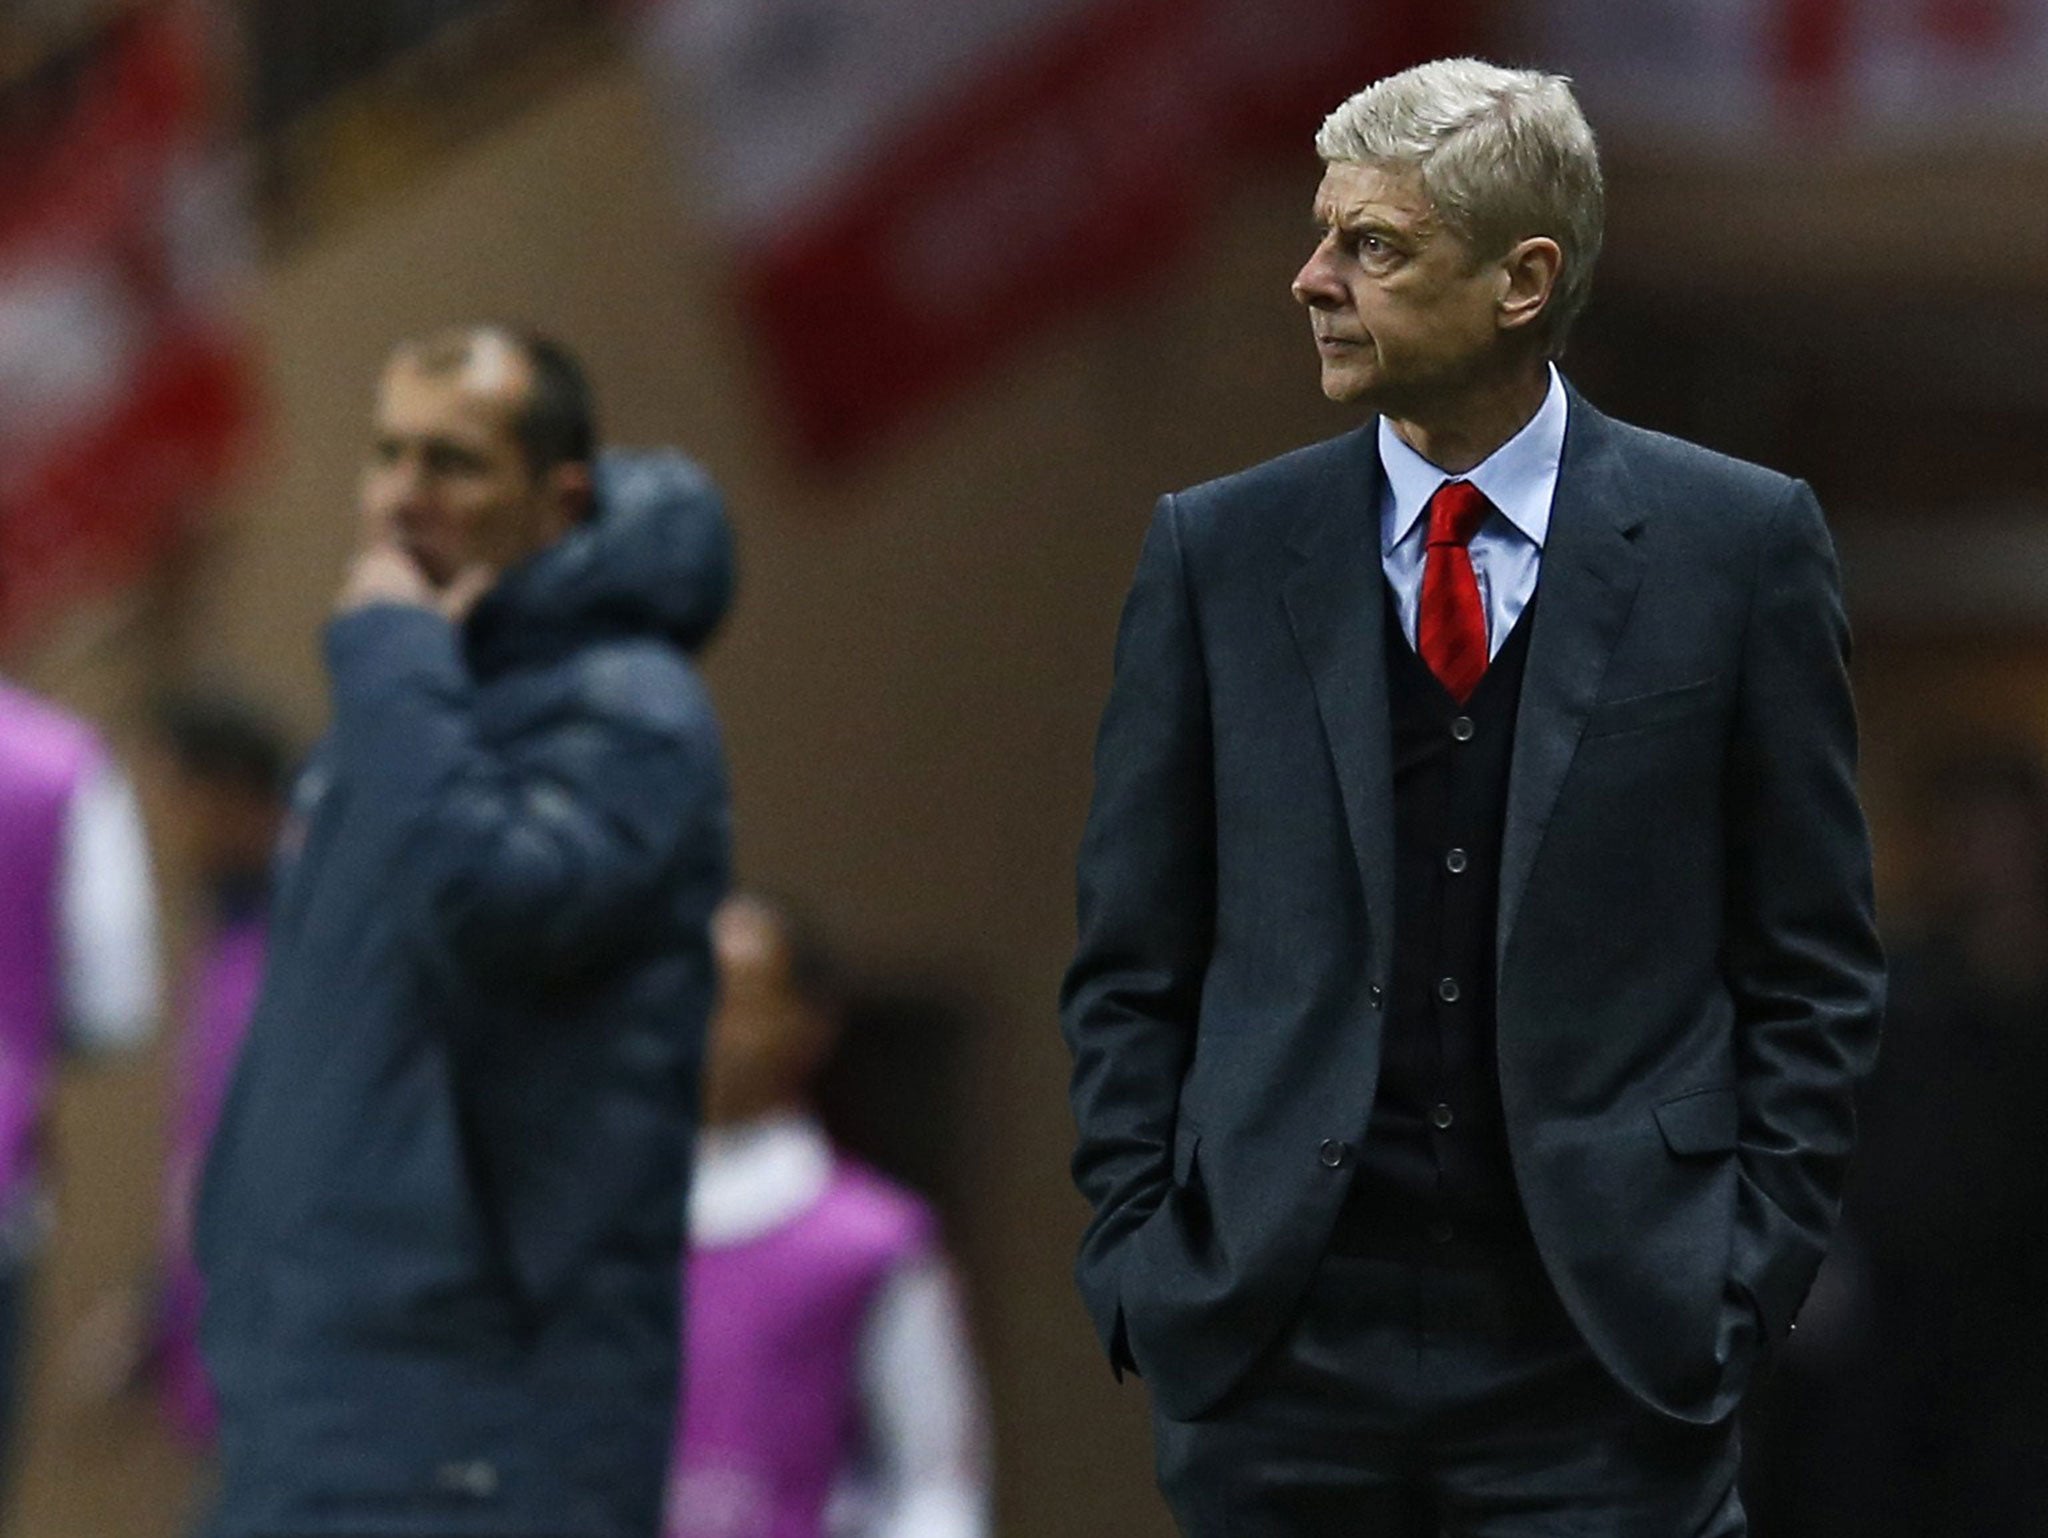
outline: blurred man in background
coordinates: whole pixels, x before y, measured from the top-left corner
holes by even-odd
[[[179,1447],[210,1466],[217,1433],[217,1409],[197,1338],[203,1291],[191,1245],[192,1209],[199,1174],[257,995],[264,959],[270,867],[286,807],[294,755],[281,728],[262,710],[230,693],[210,690],[175,694],[157,704],[148,783],[157,791],[151,811],[166,869],[190,881],[199,911],[183,967],[170,1074],[158,1252],[155,1270],[139,1282],[106,1293],[88,1312],[66,1347],[66,1387],[81,1404],[104,1404],[140,1390],[152,1392],[164,1424]]]
[[[134,792],[90,725],[0,680],[0,1475],[11,1451],[11,1414],[18,1402],[30,1280],[49,1219],[38,1154],[58,1060],[65,1049],[95,1055],[138,1048],[153,1032],[159,1004],[157,922],[147,845]]]
[[[677,1285],[697,1076],[713,981],[707,924],[727,882],[728,808],[720,748],[707,696],[691,662],[727,609],[732,578],[728,535],[715,492],[679,455],[594,460],[594,414],[580,367],[553,342],[483,327],[401,345],[382,376],[360,498],[362,540],[325,637],[333,726],[299,780],[283,842],[262,993],[204,1178],[196,1239],[207,1290],[203,1343],[222,1409],[218,1535],[574,1533],[639,1538],[657,1532],[676,1399]]]
[[[837,965],[815,927],[784,904],[750,893],[727,901],[712,927],[722,991],[712,1036],[700,1162],[691,1196],[686,1311],[690,1370],[671,1486],[667,1538],[984,1538],[988,1524],[987,1433],[982,1391],[930,1206],[832,1147],[811,1106],[810,1094],[838,1032],[842,997]]]
[[[166,1424],[180,1444],[194,1453],[211,1453],[217,1415],[197,1345],[201,1287],[191,1250],[191,1217],[198,1176],[255,1001],[263,964],[270,865],[287,803],[292,756],[284,734],[262,711],[224,692],[192,692],[166,698],[155,709],[154,817],[167,867],[192,881],[200,908],[180,995],[171,1079],[157,1271],[142,1284],[107,1294],[89,1311],[67,1351],[68,1388],[82,1402],[101,1402],[146,1385],[155,1388]]]
[[[203,905],[183,988],[172,1076],[165,1169],[160,1259],[146,1360],[168,1425],[182,1444],[196,1451],[211,1451],[217,1430],[217,1410],[198,1347],[202,1289],[190,1241],[197,1184],[255,1002],[265,959],[271,866],[286,809],[294,757],[283,731],[259,709],[223,693],[190,693],[165,700],[156,715],[167,763],[166,815],[187,843],[187,865]]]
[[[1875,1054],[1882,986],[1836,568],[1820,507],[1803,483],[1608,419],[1566,386],[1553,363],[1589,290],[1605,195],[1592,134],[1563,78],[1447,59],[1378,82],[1325,121],[1315,249],[1293,285],[1310,318],[1325,394],[1375,414],[1360,430],[1161,501],[1125,612],[1080,871],[1080,939],[1064,995],[1082,1190],[1095,1206],[1078,1274],[1107,1352],[1151,1386],[1162,1485],[1185,1531],[1206,1538],[1395,1534],[1420,1538],[1733,1538],[1744,1531],[1732,1417],[1761,1353],[1781,1342],[1822,1258],[1853,1134],[1853,1089]]]

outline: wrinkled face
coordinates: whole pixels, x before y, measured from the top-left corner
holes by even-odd
[[[713,1124],[727,1124],[802,1102],[832,1040],[832,1023],[792,984],[790,952],[773,914],[761,905],[739,896],[724,903],[713,918],[712,941],[720,988],[718,1008],[712,1022],[705,1090],[705,1118]]]
[[[1418,414],[1437,401],[1453,397],[1495,361],[1501,342],[1500,304],[1508,285],[1501,263],[1478,261],[1466,243],[1444,226],[1414,170],[1339,162],[1330,164],[1315,196],[1314,217],[1321,238],[1291,286],[1295,296],[1309,311],[1320,361],[1322,391],[1334,401],[1357,402],[1398,418]]]
[[[549,478],[534,475],[513,429],[532,384],[529,365],[516,347],[486,336],[475,344],[466,363],[446,368],[427,369],[410,353],[402,350],[387,367],[378,389],[371,453],[360,485],[360,509],[370,539],[391,539],[414,557],[434,586],[445,586],[460,572],[478,564],[498,573],[559,538],[571,522]]]

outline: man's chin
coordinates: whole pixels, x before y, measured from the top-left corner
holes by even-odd
[[[1351,370],[1324,368],[1320,378],[1321,389],[1327,399],[1340,404],[1370,404],[1372,389],[1370,380]]]

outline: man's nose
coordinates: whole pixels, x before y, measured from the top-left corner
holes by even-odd
[[[399,457],[382,468],[381,487],[385,501],[395,513],[416,513],[429,498],[430,478],[423,462],[417,455],[406,454]]]
[[[402,458],[373,466],[362,482],[362,505],[365,513],[375,525],[388,531],[414,524],[422,516],[427,500],[425,479],[416,463]]]
[[[1343,303],[1343,290],[1329,270],[1327,242],[1317,246],[1291,283],[1291,292],[1298,303],[1311,308],[1333,308]]]

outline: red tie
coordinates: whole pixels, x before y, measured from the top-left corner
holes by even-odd
[[[1429,500],[1427,546],[1418,618],[1417,647],[1420,656],[1450,694],[1462,705],[1471,695],[1486,671],[1489,653],[1486,617],[1467,546],[1492,509],[1484,494],[1467,481],[1455,480],[1443,483]]]

